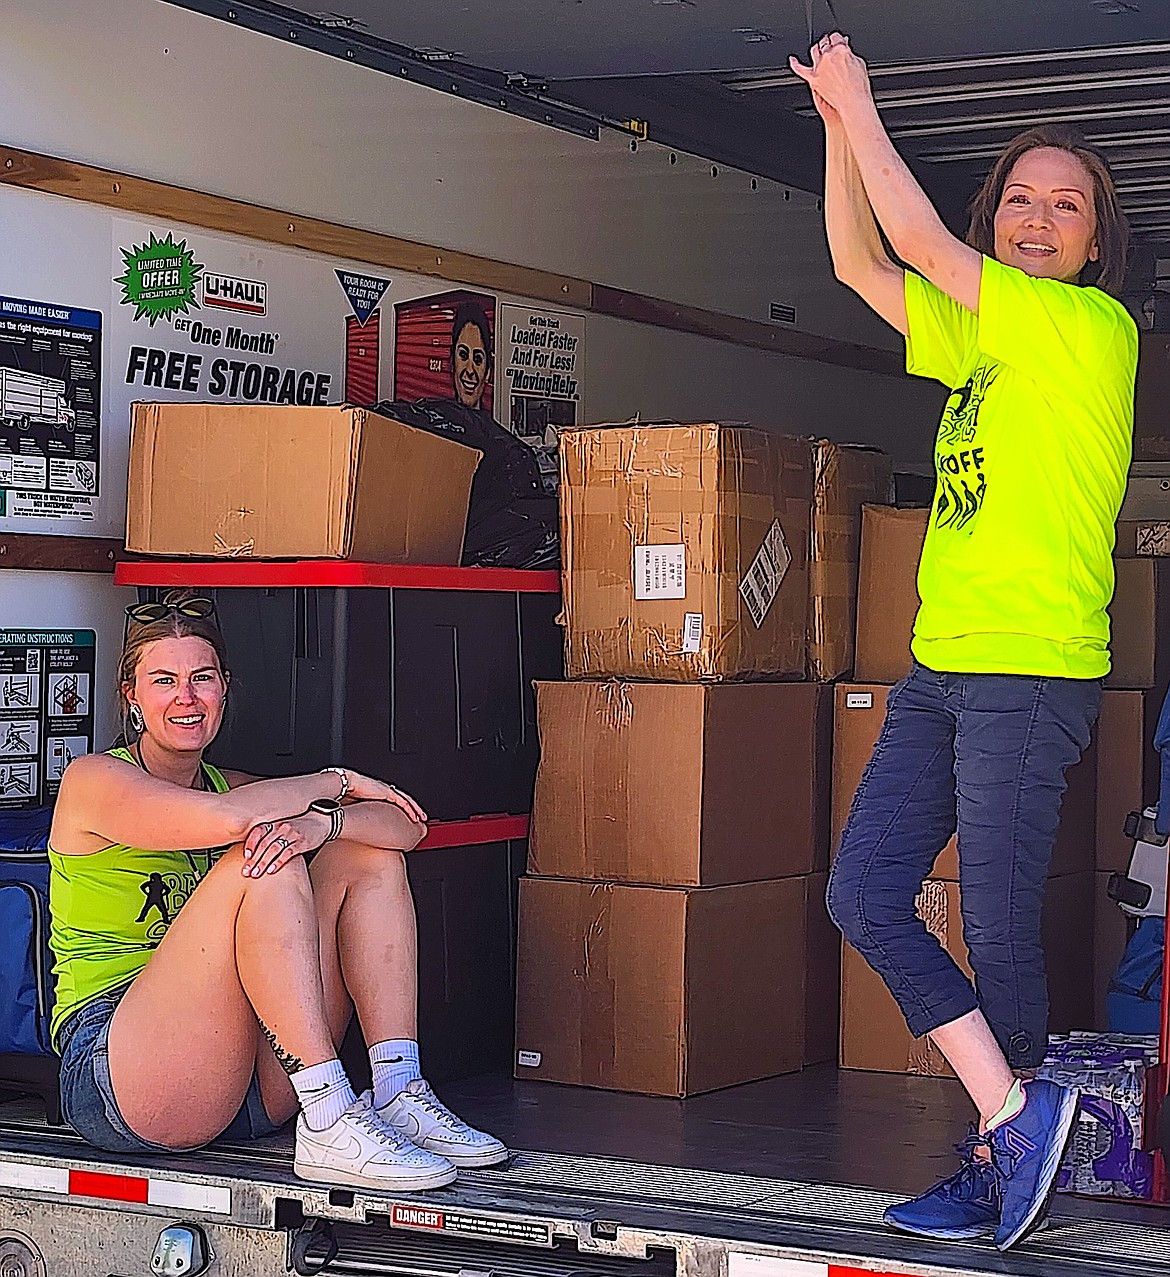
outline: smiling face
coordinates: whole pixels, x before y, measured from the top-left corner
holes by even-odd
[[[214,739],[222,721],[227,682],[215,650],[210,643],[197,636],[162,638],[143,646],[132,681],[122,687],[129,704],[138,704],[145,722],[143,735],[148,736],[162,749],[174,753],[201,751]]]
[[[994,218],[994,255],[997,260],[1035,277],[1075,282],[1087,262],[1098,260],[1093,180],[1083,164],[1070,152],[1054,147],[1037,147],[1023,153],[1008,175]]]
[[[483,397],[488,373],[488,354],[479,327],[473,323],[465,323],[456,338],[454,345],[453,372],[455,394],[458,401],[466,407],[478,408]]]

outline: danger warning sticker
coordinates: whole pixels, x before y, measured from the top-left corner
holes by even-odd
[[[392,1207],[390,1221],[392,1226],[457,1234],[465,1236],[495,1239],[533,1245],[551,1246],[551,1227],[540,1221],[472,1215],[461,1212],[444,1211],[425,1207],[396,1204]]]

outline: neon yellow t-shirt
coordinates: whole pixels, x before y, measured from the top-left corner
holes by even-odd
[[[977,316],[924,279],[906,271],[907,371],[951,386],[935,445],[936,491],[918,574],[920,603],[911,650],[923,665],[937,671],[1098,678],[1109,671],[1107,607],[1115,587],[1112,560],[1115,522],[1125,489],[1132,448],[1133,398],[1138,346],[1136,325],[1119,302],[1097,289],[1037,278],[984,257]]]
[[[50,945],[55,959],[56,995],[50,1030],[53,1038],[66,1018],[94,998],[128,983],[143,969],[179,911],[224,848],[186,852],[144,850],[116,844],[86,855],[62,855],[50,849]],[[204,763],[205,776],[216,793],[230,788],[219,770]],[[136,762],[129,750],[116,748],[108,752],[126,761]]]

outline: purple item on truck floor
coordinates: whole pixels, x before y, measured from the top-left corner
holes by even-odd
[[[1134,1198],[1148,1198],[1153,1188],[1153,1156],[1142,1148],[1145,1078],[1147,1068],[1158,1062],[1157,1037],[1137,1035],[1079,1033],[1050,1039],[1048,1053],[1038,1076],[1082,1090],[1080,1113],[1057,1182],[1057,1190],[1089,1195]]]

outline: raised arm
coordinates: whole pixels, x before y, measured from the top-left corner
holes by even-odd
[[[856,293],[879,315],[904,336],[908,330],[903,269],[890,259],[881,240],[859,171],[842,124],[834,112],[826,122],[825,227],[836,277]],[[823,116],[826,109],[818,104]]]
[[[865,63],[851,51],[847,37],[834,33],[813,46],[811,67],[790,58],[792,70],[809,84],[813,93],[834,108],[853,157],[869,205],[897,256],[966,308],[977,314],[982,267],[981,255],[950,232],[889,139],[875,106]]]

